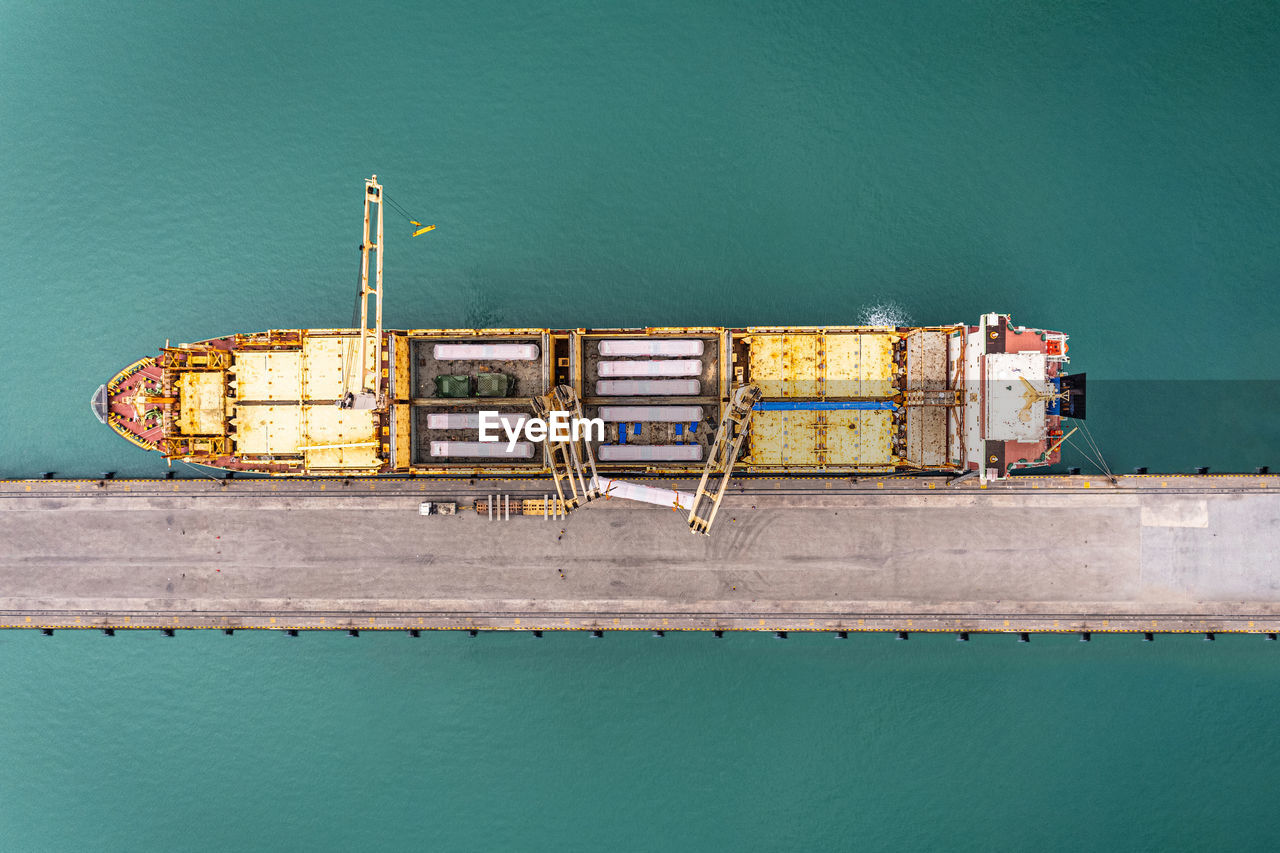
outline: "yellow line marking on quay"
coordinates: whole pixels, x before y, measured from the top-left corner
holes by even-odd
[[[328,631],[341,629],[333,626],[321,627],[313,624],[279,625],[272,628],[243,624],[228,624],[224,622],[218,625],[198,623],[178,626],[178,630],[196,630],[232,628],[236,630],[318,630]],[[1023,630],[1035,633],[1075,633],[1082,630],[1097,630],[1086,627],[1054,629],[1046,627],[1005,631],[1000,629],[949,627],[916,627],[913,633],[955,633],[962,630],[971,633],[1012,633]],[[104,628],[126,628],[112,623],[78,625],[70,623],[28,626],[19,624],[0,623],[0,630],[11,629],[19,630],[35,627],[49,627],[60,630],[100,630]],[[463,630],[502,630],[501,626],[467,625],[423,625],[424,630],[440,631]],[[722,626],[681,626],[665,629],[672,631],[696,632],[720,630],[733,631],[754,631],[759,629]],[[781,628],[777,630],[802,631],[818,633],[843,630],[861,630],[833,623],[825,626]],[[1237,633],[1246,634],[1269,633],[1266,628],[1250,630],[1240,629],[1215,629],[1213,633]],[[587,630],[588,628],[565,628],[561,626],[538,627],[530,625],[521,630],[548,630],[569,631]],[[391,632],[407,630],[404,625],[360,629],[367,631]],[[1160,633],[1202,633],[1198,630],[1167,629]],[[862,629],[865,634],[903,629],[883,628]],[[639,627],[620,627],[615,630],[651,630],[651,626],[644,625]],[[133,629],[166,628],[171,626],[132,625]],[[1116,633],[1141,633],[1143,629],[1133,629]]]

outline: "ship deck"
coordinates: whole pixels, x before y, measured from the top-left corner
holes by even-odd
[[[532,401],[563,385],[573,389],[587,418],[599,417],[609,425],[603,437],[589,440],[600,470],[606,474],[687,476],[701,473],[735,388],[753,384],[761,392],[736,461],[741,473],[807,475],[977,470],[996,480],[1011,467],[1053,464],[1058,459],[1048,440],[1059,434],[1060,414],[1047,408],[1065,353],[1065,334],[1009,326],[1005,315],[983,315],[989,326],[861,327],[672,327],[633,329],[520,329],[387,330],[377,344],[345,329],[275,330],[167,347],[151,363],[158,376],[116,377],[108,401],[94,400],[95,414],[109,413],[113,428],[140,446],[157,448],[169,458],[233,470],[281,475],[355,476],[397,473],[470,477],[549,474],[551,457],[531,440],[506,452],[479,441],[478,412],[488,410],[516,416],[532,414]],[[150,421],[131,425],[122,418],[140,405]],[[989,373],[1001,380],[978,377],[983,351]]]
[[[522,516],[492,520],[470,508],[490,495],[541,498],[549,489],[543,480],[474,481],[360,480],[21,481],[0,483],[0,624],[9,627],[614,630],[1164,631],[1280,631],[1280,479],[1274,476],[1155,476],[1107,479],[1083,477],[1020,477],[984,489],[972,481],[947,487],[938,478],[737,479],[711,538],[689,535],[683,514],[623,501],[596,500],[562,520]],[[458,516],[420,516],[421,500],[457,500]]]

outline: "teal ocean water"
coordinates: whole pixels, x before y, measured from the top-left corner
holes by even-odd
[[[857,323],[883,314],[910,324],[972,321],[988,310],[1072,334],[1073,369],[1090,373],[1089,425],[1113,468],[1246,470],[1280,461],[1280,371],[1274,351],[1280,308],[1280,24],[1274,3],[681,3],[171,4],[167,3],[0,2],[0,246],[4,260],[0,341],[7,405],[0,407],[0,476],[159,473],[163,464],[117,438],[89,415],[88,396],[117,369],[161,345],[256,329],[345,326],[353,297],[363,177],[377,171],[390,196],[439,229],[416,240],[394,219],[386,241],[386,317],[390,327]],[[0,635],[0,848],[434,848],[1181,848],[1272,847],[1279,827],[1267,781],[1276,759],[1277,646],[1254,638],[1037,642],[802,638],[612,637],[387,637],[58,636]]]
[[[1024,646],[1007,635],[975,636],[966,646],[945,635],[792,636],[786,642],[758,635],[605,634],[492,635],[318,634],[181,633],[169,640],[153,632],[119,635],[0,633],[0,753],[0,841],[6,849],[526,850],[1273,850],[1280,828],[1275,809],[1277,646],[1255,636],[1163,637],[1149,644],[1133,636],[1037,637]]]

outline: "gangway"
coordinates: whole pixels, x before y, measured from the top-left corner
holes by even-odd
[[[571,430],[567,440],[556,439],[554,430],[548,428],[545,443],[547,459],[559,500],[565,511],[570,511],[599,496],[599,481],[596,470],[594,456],[587,440],[588,436]],[[549,393],[531,400],[535,414],[550,423],[552,412],[566,412],[572,423],[582,423],[583,414],[578,396],[572,387],[560,384]]]
[[[736,389],[729,406],[726,410],[708,454],[708,458],[690,508],[688,521],[691,532],[708,534],[728,485],[732,470],[747,434],[747,427],[755,405],[760,399],[762,391],[755,385],[745,385]],[[718,476],[718,484],[714,491],[708,490],[708,484],[713,475]]]

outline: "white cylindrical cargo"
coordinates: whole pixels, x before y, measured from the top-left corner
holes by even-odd
[[[527,459],[533,456],[533,445],[528,442],[517,442],[514,448],[508,453],[506,441],[489,442],[443,441],[432,441],[430,453],[432,457],[471,457]]]
[[[536,360],[539,355],[539,347],[535,344],[500,344],[487,343],[483,344],[435,344],[433,348],[433,357],[437,360],[504,360],[515,361]]]
[[[599,343],[599,352],[600,356],[622,357],[645,356],[680,357],[701,356],[704,351],[704,340],[652,338],[604,340]]]
[[[599,376],[606,377],[690,376],[699,376],[702,371],[701,361],[694,359],[677,359],[670,360],[599,361],[598,366]]]
[[[662,422],[675,423],[700,421],[704,413],[701,406],[601,406],[598,415],[605,422]]]
[[[456,429],[479,429],[479,412],[466,412],[464,413],[442,413],[428,414],[427,428],[435,430]],[[507,423],[513,429],[520,428],[524,422],[529,419],[532,415],[511,413],[498,413],[499,422]]]
[[[702,460],[702,446],[695,444],[673,445],[612,444],[597,446],[597,458],[602,462],[629,461],[681,461],[696,462]]]
[[[637,484],[605,477],[594,481],[599,492],[610,498],[615,497],[644,502],[670,508],[678,507],[685,510],[692,509],[694,495],[690,493],[682,492],[672,489],[659,488]]]
[[[596,391],[597,396],[660,396],[697,395],[700,391],[700,381],[696,379],[617,379],[613,380],[597,380]]]

